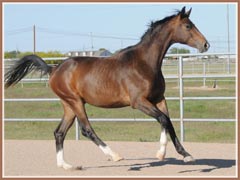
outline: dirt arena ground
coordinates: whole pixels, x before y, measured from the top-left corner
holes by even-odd
[[[159,161],[155,156],[160,143],[154,142],[106,142],[110,147],[124,157],[124,160],[117,162],[110,161],[101,151],[99,148],[89,141],[79,141],[69,140],[65,141],[65,158],[67,162],[77,166],[83,166],[82,170],[67,171],[56,167],[55,141],[50,141],[36,140],[32,141],[28,140],[6,140],[4,143],[4,162],[3,173],[4,177],[42,176],[47,177],[94,177],[99,176],[130,177],[179,177],[183,176],[192,177],[214,177],[218,176],[225,177],[235,177],[237,172],[236,157],[236,145],[234,144],[197,143],[184,143],[184,147],[191,153],[196,160],[195,164],[186,164],[182,161],[182,157],[177,154],[171,142],[169,142],[165,161]]]

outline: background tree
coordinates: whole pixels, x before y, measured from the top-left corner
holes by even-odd
[[[174,47],[169,50],[169,54],[186,54],[190,53],[190,50],[189,49],[181,48]]]
[[[13,50],[15,51],[8,51],[4,53],[4,58],[8,59],[9,58],[18,58],[18,57],[20,53],[20,51]]]
[[[29,51],[24,52],[16,51],[6,51],[4,54],[4,58],[20,58],[27,55],[34,54],[31,52],[27,52]],[[36,56],[37,55],[43,58],[52,57],[63,57],[66,55],[64,54],[59,51],[49,51],[47,52],[36,52]]]

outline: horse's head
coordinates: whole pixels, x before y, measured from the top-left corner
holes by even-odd
[[[200,53],[201,52],[205,52],[209,49],[210,45],[206,39],[200,32],[196,27],[191,21],[189,18],[191,12],[191,8],[190,10],[186,12],[185,9],[185,7],[184,6],[180,12],[179,10],[179,12],[172,22],[173,22],[173,28],[174,26],[173,33],[173,38],[172,40],[177,43],[180,43],[185,44],[198,49]]]

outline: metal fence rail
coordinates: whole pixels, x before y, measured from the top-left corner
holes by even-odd
[[[95,122],[155,122],[156,120],[157,119],[149,118],[89,118],[90,121]],[[44,118],[46,119],[40,118],[6,118],[5,121],[12,122],[22,121],[23,122],[30,122],[34,121],[45,122],[59,122],[60,120],[60,118]],[[227,122],[234,122],[237,120],[235,119],[228,119],[210,118],[212,119],[203,118],[199,119],[195,118],[184,118],[184,122]],[[175,122],[179,122],[181,120],[178,118],[171,118],[171,121]]]
[[[180,105],[180,115],[178,119],[171,119],[172,121],[176,121],[180,122],[180,133],[181,133],[180,137],[181,141],[184,141],[184,122],[194,122],[198,121],[205,122],[236,122],[236,118],[234,119],[205,119],[195,118],[197,119],[189,118],[184,118],[184,101],[193,100],[235,100],[236,102],[237,97],[184,97],[183,91],[184,89],[183,81],[184,79],[201,78],[236,78],[236,75],[230,74],[221,74],[205,75],[207,74],[199,75],[183,75],[183,57],[186,56],[203,56],[203,54],[178,54],[174,55],[171,55],[171,56],[178,57],[179,61],[178,70],[178,75],[166,76],[164,77],[167,79],[178,79],[179,83],[179,97],[166,97],[167,100],[175,100],[179,101]],[[31,98],[25,99],[21,98],[15,99],[9,99],[5,98],[3,102],[42,102],[57,101],[61,100],[57,98]],[[138,118],[134,119],[118,118],[94,118],[92,119],[90,118],[91,121],[156,121],[153,119],[146,119]],[[57,118],[45,119],[33,118],[4,118],[4,121],[58,121],[61,119]],[[77,121],[76,124],[76,139],[79,139],[79,127]],[[204,56],[211,55],[233,55],[231,54],[216,53],[214,54],[204,54]],[[170,57],[170,55],[165,56]],[[48,80],[47,78],[43,80]]]

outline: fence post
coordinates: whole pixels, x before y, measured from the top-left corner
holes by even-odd
[[[75,140],[79,140],[80,138],[79,125],[76,117],[75,120]]]
[[[204,75],[203,82],[203,87],[206,87],[206,62],[203,62],[203,77]]]
[[[179,56],[179,90],[180,106],[180,139],[182,143],[184,140],[184,124],[183,120],[184,114],[184,109],[183,94],[183,60],[182,56]]]

